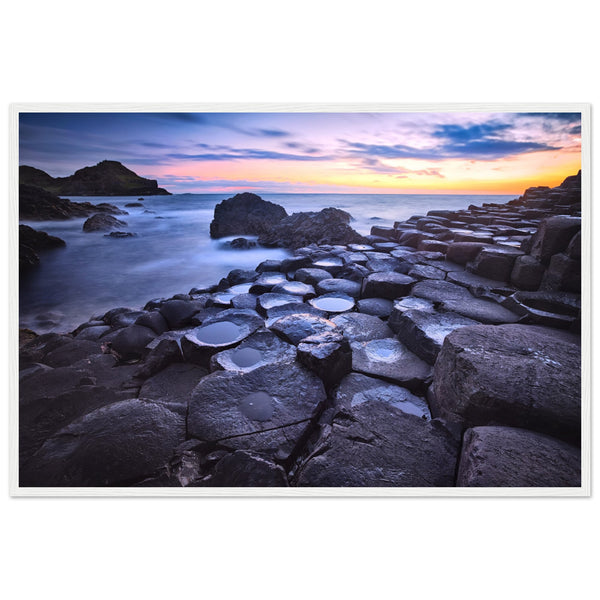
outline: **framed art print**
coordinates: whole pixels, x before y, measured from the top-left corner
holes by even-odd
[[[10,337],[15,358],[11,378],[11,490],[13,495],[258,495],[581,496],[590,494],[590,232],[589,105],[207,105],[44,105],[12,105],[11,208],[14,306]]]

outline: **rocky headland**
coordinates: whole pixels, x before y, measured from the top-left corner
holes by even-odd
[[[141,177],[117,161],[104,160],[94,166],[79,169],[72,175],[65,177],[53,177],[41,170],[30,166],[23,165],[19,167],[19,183],[41,188],[55,195],[78,196],[119,196],[170,195],[169,191],[158,187],[157,181]]]
[[[295,217],[251,199],[256,208],[224,233],[220,215],[233,222],[235,211],[217,207],[210,235],[258,235],[261,241],[295,249],[288,259],[263,261],[254,271],[234,270],[215,286],[148,302],[143,309],[120,307],[93,317],[69,334],[22,332],[20,354],[20,486],[82,486],[267,487],[272,486],[363,487],[579,487],[581,483],[581,301],[581,173],[556,188],[534,187],[507,204],[488,204],[455,211],[434,211],[383,227],[374,227],[368,237],[352,231],[348,214],[332,209]]]

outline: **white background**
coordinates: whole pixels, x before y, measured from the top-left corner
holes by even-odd
[[[1,16],[3,137],[5,141],[9,102],[357,101],[380,102],[598,102],[598,32],[590,1],[414,2],[347,1],[260,2],[113,1],[83,2],[4,2]],[[8,598],[171,598],[180,596],[215,598],[462,598],[588,598],[597,593],[598,499],[218,499],[8,499],[7,457],[3,457],[0,538],[5,555],[0,561],[0,585]],[[2,181],[7,182],[8,155],[6,143],[2,144]],[[3,433],[8,431],[6,407],[1,410]]]

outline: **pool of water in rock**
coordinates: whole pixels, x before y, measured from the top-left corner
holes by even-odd
[[[366,347],[366,354],[370,360],[383,362],[393,362],[399,358],[400,354],[400,348],[399,343],[394,340],[376,340],[369,343]]]
[[[262,353],[258,350],[253,348],[244,348],[236,350],[231,356],[231,361],[240,367],[245,368],[252,366],[261,361],[263,357]]]
[[[198,340],[199,341],[206,344],[219,345],[231,343],[235,342],[240,336],[242,332],[241,328],[237,325],[229,321],[224,321],[203,326],[196,330],[195,335]]]
[[[354,305],[354,301],[349,299],[338,297],[319,297],[321,298],[316,298],[310,301],[311,305],[327,312],[343,312],[351,309]]]
[[[257,421],[267,421],[272,417],[274,410],[274,402],[272,397],[263,391],[259,391],[251,394],[242,400],[240,404],[240,410],[247,418]]]

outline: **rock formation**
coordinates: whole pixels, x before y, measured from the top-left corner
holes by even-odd
[[[19,183],[38,187],[56,195],[79,196],[129,196],[152,195],[169,195],[168,191],[158,187],[157,181],[143,178],[138,175],[117,161],[104,160],[94,166],[80,169],[70,176],[53,178],[43,171],[29,166],[19,166]]]

